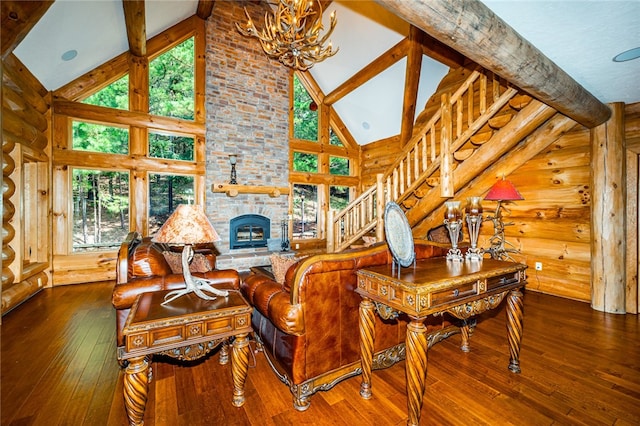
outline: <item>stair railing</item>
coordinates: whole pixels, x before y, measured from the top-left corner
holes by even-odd
[[[452,94],[448,93],[442,95],[441,106],[427,122],[415,129],[412,137],[404,147],[393,164],[382,174],[378,174],[376,184],[367,189],[340,212],[330,211],[327,218],[327,252],[343,251],[367,233],[375,229],[377,241],[384,240],[383,217],[384,207],[388,201],[394,201],[400,204],[412,194],[422,197],[418,190],[426,181],[430,188],[440,184],[442,197],[452,197],[454,189],[454,154],[464,146],[475,133],[479,130],[517,93],[516,89],[508,87],[501,93],[503,87],[494,74],[490,81],[485,72],[474,71],[460,87]]]

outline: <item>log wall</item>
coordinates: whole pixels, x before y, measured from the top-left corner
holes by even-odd
[[[513,257],[529,265],[529,289],[583,301],[590,301],[590,208],[592,196],[590,185],[590,131],[578,125],[507,177],[523,196],[524,200],[505,204],[511,212],[505,214],[505,222],[515,223],[505,228],[506,239],[516,245],[522,252]],[[482,232],[485,238],[491,235],[492,225],[485,221]],[[542,271],[535,271],[535,262],[542,262]],[[484,202],[485,208],[491,208],[494,202]]]
[[[50,286],[51,258],[49,249],[51,240],[49,223],[50,191],[50,94],[14,55],[10,54],[2,62],[2,136],[3,158],[2,279],[1,310],[3,314],[31,296],[45,286]]]

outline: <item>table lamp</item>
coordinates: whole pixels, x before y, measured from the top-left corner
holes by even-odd
[[[497,259],[502,259],[504,258],[513,260],[508,253],[512,252],[516,253],[519,252],[514,245],[505,240],[504,231],[504,227],[514,223],[509,223],[505,224],[502,219],[502,202],[507,201],[522,200],[524,199],[511,182],[503,178],[497,181],[491,188],[483,200],[498,201],[494,216],[487,216],[487,220],[491,220],[494,225],[494,234],[490,239],[491,246],[489,250],[492,258]],[[508,249],[506,245],[513,247]]]
[[[194,255],[193,245],[219,241],[220,237],[212,226],[204,212],[202,206],[182,204],[178,206],[152,239],[155,242],[183,246],[181,262],[186,288],[169,292],[165,297],[163,305],[189,293],[193,292],[201,299],[212,300],[219,296],[228,296],[228,290],[219,290],[211,286],[211,280],[191,276],[189,265]]]

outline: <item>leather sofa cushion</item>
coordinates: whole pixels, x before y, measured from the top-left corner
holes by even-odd
[[[191,273],[200,272],[207,272],[215,269],[215,256],[206,256],[203,254],[195,253],[192,260],[189,265],[189,269]],[[183,274],[182,265],[182,253],[169,251],[164,250],[163,253],[164,257],[174,274]]]

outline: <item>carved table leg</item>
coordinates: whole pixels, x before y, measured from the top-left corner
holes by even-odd
[[[470,336],[470,327],[469,323],[465,320],[463,325],[460,327],[461,337],[461,345],[460,349],[464,352],[470,352],[469,338]]]
[[[131,358],[125,371],[124,382],[124,395],[125,407],[130,426],[135,426],[143,424],[144,413],[147,399],[149,375],[148,371],[149,365],[147,358],[144,356]]]
[[[249,355],[250,351],[248,333],[246,333],[237,335],[233,344],[232,357],[232,375],[234,388],[232,404],[236,407],[240,407],[245,403],[244,388],[248,369]]]
[[[221,365],[225,365],[228,363],[229,357],[228,351],[229,347],[229,340],[225,339],[221,344],[219,358],[219,364]]]
[[[419,425],[427,372],[427,330],[422,321],[413,319],[407,326],[406,345],[406,368],[408,416],[407,425],[414,426]]]
[[[507,317],[507,327],[510,356],[509,370],[515,373],[520,373],[519,357],[523,327],[523,294],[518,288],[511,291],[507,300],[507,307],[506,311]]]
[[[362,380],[360,390],[361,397],[365,399],[370,399],[372,395],[371,387],[372,369],[375,331],[375,314],[374,305],[370,299],[363,298],[359,307],[359,321],[360,343],[362,370]]]

